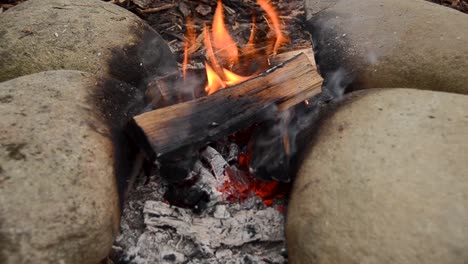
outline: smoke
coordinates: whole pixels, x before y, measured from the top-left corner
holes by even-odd
[[[324,85],[322,91],[324,95],[330,97],[326,99],[330,100],[329,101],[333,100],[334,101],[342,99],[348,85],[352,83],[353,77],[342,67],[341,67],[335,71],[330,73],[325,76]]]
[[[250,164],[250,172],[258,178],[269,181],[274,180],[286,182],[290,181],[295,173],[302,153],[309,140],[310,136],[316,128],[316,125],[320,115],[320,110],[330,101],[337,101],[342,99],[345,93],[346,89],[353,80],[353,75],[351,74],[342,67],[326,75],[321,94],[308,100],[308,104],[304,103],[284,111],[275,110],[272,114],[273,118],[258,127],[252,138],[251,143],[252,158]]]
[[[141,69],[147,72],[149,77],[159,76],[163,76],[171,73],[178,70],[176,60],[168,45],[162,37],[157,33],[153,31],[149,31],[143,33],[140,41],[137,47],[137,57],[140,63]]]
[[[252,156],[249,167],[250,173],[261,179],[269,181],[273,180],[288,181],[289,155],[295,151],[295,142],[290,140],[289,133],[289,129],[293,112],[292,110],[288,110],[280,112],[276,107],[273,113],[274,118],[270,119],[259,126],[254,133],[250,142],[250,150]]]

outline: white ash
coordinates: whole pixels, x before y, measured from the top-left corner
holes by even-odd
[[[218,219],[227,219],[231,217],[230,213],[227,210],[226,205],[216,205],[213,213],[213,217],[217,218]]]
[[[239,146],[237,144],[233,143],[232,142],[229,146],[229,150],[228,154],[227,159],[226,159],[228,163],[237,162],[240,151]]]
[[[196,241],[199,245],[208,249],[218,249],[221,245],[230,246],[240,246],[247,243],[255,241],[268,242],[277,242],[283,240],[283,232],[284,219],[282,214],[274,208],[268,208],[261,210],[243,210],[236,213],[229,218],[218,218],[210,215],[200,216],[194,215],[191,210],[171,207],[163,202],[147,201],[144,207],[144,222],[149,230],[154,230],[154,228],[170,227],[175,229],[177,233],[183,237]]]
[[[113,249],[113,259],[121,263],[185,263],[189,264],[202,263],[286,263],[287,259],[283,256],[285,252],[284,221],[284,215],[275,208],[265,206],[259,197],[252,195],[246,201],[232,202],[224,201],[222,192],[217,191],[230,179],[221,172],[221,168],[230,167],[227,162],[214,148],[206,148],[202,153],[203,162],[197,161],[192,173],[200,176],[197,185],[209,191],[212,198],[208,205],[208,209],[198,215],[187,209],[171,206],[163,202],[163,195],[166,187],[164,181],[155,174],[148,179],[140,177],[125,204],[121,224],[121,233],[115,241]]]
[[[211,207],[223,200],[222,194],[219,190],[221,189],[224,183],[224,179],[217,178],[213,176],[213,175],[208,169],[204,167],[201,161],[197,161],[194,165],[193,170],[191,174],[197,175],[199,178],[195,185],[202,190],[206,191],[210,196],[210,202],[208,203],[208,207]],[[191,177],[193,176],[188,176]]]
[[[228,166],[228,162],[222,157],[222,155],[213,148],[209,146],[208,146],[201,152],[201,156],[202,160],[203,160],[209,164],[216,179],[223,183],[218,187],[222,187],[222,184],[224,184],[224,179],[225,179],[224,175],[225,167]]]

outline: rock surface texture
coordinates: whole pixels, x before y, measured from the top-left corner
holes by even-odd
[[[378,0],[372,1],[350,0],[305,0],[308,23],[307,28],[312,34],[314,42],[317,62],[322,73],[332,88],[341,87],[351,84],[349,89],[411,87],[420,89],[437,90],[468,94],[468,27],[462,25],[468,25],[468,15],[452,9],[421,0]]]
[[[86,71],[101,76],[110,76],[123,81],[135,83],[147,77],[176,70],[176,62],[168,47],[159,34],[134,14],[116,5],[97,0],[29,0],[3,13],[0,17],[0,82],[24,75],[50,70],[58,70],[62,69]]]
[[[136,108],[135,103],[141,99],[141,92],[132,87],[117,81],[99,79],[90,74],[77,71],[51,71],[21,77],[0,84],[0,112],[3,116],[0,120],[0,259],[2,263],[97,263],[108,255],[114,238],[118,231],[120,214],[116,176],[121,168],[123,161],[117,162],[119,144],[114,141],[119,139],[114,134],[126,119]]]
[[[468,251],[468,96],[437,92],[406,89],[374,89],[351,94],[340,103],[336,111],[324,119],[298,174],[292,195],[287,222],[287,238],[290,263],[450,263],[468,263]]]

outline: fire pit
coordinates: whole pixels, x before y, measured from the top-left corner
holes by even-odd
[[[142,151],[140,162],[146,170],[146,177],[136,172],[131,182],[123,217],[122,232],[114,246],[114,258],[124,262],[137,262],[151,259],[163,262],[207,263],[220,261],[281,263],[286,262],[284,230],[284,219],[291,176],[294,172],[302,129],[310,125],[314,117],[322,80],[317,71],[310,42],[308,46],[294,44],[294,34],[289,35],[277,7],[268,1],[258,0],[249,14],[248,36],[244,43],[230,33],[231,29],[226,26],[225,9],[230,10],[221,1],[217,2],[211,26],[205,22],[199,26],[191,16],[185,16],[185,37],[179,53],[181,58],[180,71],[149,81],[147,94],[153,99],[145,112],[133,118],[126,130]]]
[[[467,29],[456,26],[466,24],[466,14],[424,1],[384,0],[365,2],[357,0],[299,1],[226,0],[222,1],[116,0],[109,3],[99,0],[29,0],[10,9],[12,1],[0,6],[0,61],[0,107],[3,113],[0,163],[0,235],[3,245],[0,254],[7,263],[100,263],[316,263],[366,262],[370,259],[414,263],[452,263],[466,258],[467,198],[466,133],[467,129],[466,82]],[[316,56],[325,83],[317,72],[308,32],[314,36]],[[303,3],[307,13],[307,23],[303,23]],[[369,89],[344,94],[345,89]]]

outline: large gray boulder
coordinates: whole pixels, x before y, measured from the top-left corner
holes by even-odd
[[[167,45],[158,33],[134,14],[114,4],[98,0],[82,0],[78,2],[73,0],[29,0],[5,12],[0,15],[0,82],[20,76],[50,70],[58,70],[62,69],[86,71],[101,76],[111,76],[124,81],[136,83],[149,76],[159,75],[176,70],[176,62]]]
[[[338,106],[337,110],[324,119],[302,164],[292,191],[287,220],[287,239],[290,263],[405,263],[409,264],[426,263],[467,263],[468,257],[468,96],[437,92],[406,89],[378,89],[352,93]]]
[[[139,109],[142,92],[119,81],[97,78],[92,74],[76,71],[51,71],[26,76],[0,83],[0,263],[96,263],[105,258],[119,229],[120,213],[119,207],[118,182],[128,171],[123,153],[127,153],[123,139],[120,135],[122,125]]]
[[[437,90],[468,94],[468,27],[463,25],[468,25],[468,16],[458,11],[422,0],[375,0],[371,1],[353,0],[305,0],[308,21],[307,26],[314,40],[317,62],[321,71],[329,83],[329,87],[334,88],[350,84],[349,89],[411,87],[420,89]]]

